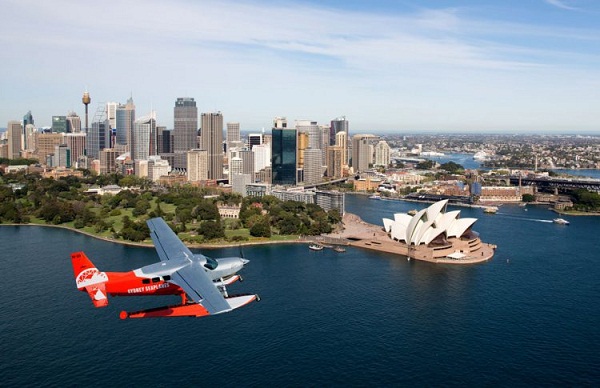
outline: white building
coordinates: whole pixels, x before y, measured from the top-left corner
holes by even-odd
[[[254,172],[256,173],[265,168],[266,167],[271,165],[271,148],[269,144],[260,144],[262,145],[257,145],[253,147],[252,151],[254,155]]]
[[[163,159],[159,156],[154,155],[148,158],[148,178],[154,182],[158,181],[161,176],[167,176],[171,170],[171,166],[170,166],[168,161]]]
[[[380,140],[375,147],[375,159],[374,166],[381,166],[385,167],[389,166],[390,162],[390,148],[387,142],[383,140]]]

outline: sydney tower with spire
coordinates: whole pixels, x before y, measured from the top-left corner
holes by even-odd
[[[88,105],[90,104],[91,100],[90,96],[88,91],[86,90],[83,95],[82,100],[82,101],[85,106],[85,131],[87,134],[88,130]]]

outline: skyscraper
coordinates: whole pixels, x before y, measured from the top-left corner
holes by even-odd
[[[230,122],[226,124],[227,128],[226,138],[227,140],[227,147],[229,150],[231,142],[240,142],[240,124],[237,122]]]
[[[131,140],[131,157],[134,161],[143,160],[147,160],[150,155],[155,153],[151,153],[151,145],[156,143],[151,141],[151,136],[156,133],[156,122],[154,113],[149,114],[151,115],[139,119],[135,121]]]
[[[52,116],[52,133],[66,133],[67,131],[67,123],[66,116]]]
[[[341,149],[342,155],[341,154],[342,160],[342,166],[347,166],[349,165],[348,154],[348,141],[347,132],[341,131],[335,135],[335,145]]]
[[[259,133],[252,133],[248,135],[248,144],[250,151],[255,145],[259,145],[263,143],[263,135]]]
[[[344,116],[333,119],[331,122],[329,140],[331,145],[335,144],[335,138],[336,134],[342,131],[346,133],[348,138],[349,132],[348,134],[349,128],[349,123]]]
[[[171,130],[167,130],[165,126],[157,126],[156,131],[157,129],[157,152],[159,155],[162,154],[173,153],[173,135]]]
[[[81,120],[79,116],[74,112],[69,112],[66,117],[67,125],[67,133],[80,133],[81,131]]]
[[[208,178],[208,152],[205,150],[196,149],[192,149],[186,153],[187,157],[187,180],[191,182],[195,182],[206,181]]]
[[[197,142],[198,128],[198,112],[194,98],[186,97],[176,99],[174,110],[173,151],[175,154],[174,167],[180,169],[187,168],[187,158],[186,154],[189,150],[198,148]]]
[[[364,134],[357,134],[352,137],[352,165],[355,173],[368,170],[369,164],[372,160],[372,148],[373,150],[372,142],[378,139],[379,137],[374,135]]]
[[[208,173],[209,179],[218,180],[223,178],[223,115],[219,112],[214,113],[204,113],[201,115],[202,145],[200,148],[208,151]]]
[[[106,118],[111,129],[116,129],[116,111],[119,104],[115,102],[107,102],[106,105]]]
[[[375,159],[374,166],[380,166],[387,167],[390,163],[390,148],[387,142],[383,140],[380,140],[375,147]]]
[[[64,142],[70,150],[71,165],[74,165],[77,161],[81,155],[85,155],[86,143],[86,133],[80,133],[68,133],[64,135],[63,140]]]
[[[309,148],[304,151],[304,184],[315,184],[321,182],[322,178],[322,153],[320,149],[315,149]]]
[[[296,153],[297,133],[295,129],[287,129],[287,119],[278,117],[274,119],[274,127],[272,130],[271,156],[272,174],[272,183],[283,185],[296,185]]]
[[[9,121],[7,127],[8,154],[8,159],[16,159],[20,157],[20,153],[23,148],[23,127],[19,121]]]
[[[115,141],[117,145],[127,146],[126,149],[131,151],[131,138],[134,124],[135,120],[135,106],[131,97],[130,97],[125,105],[121,104],[118,105],[116,111],[116,141]]]
[[[102,121],[97,121],[92,123],[91,128],[88,130],[86,142],[87,156],[92,159],[99,159],[100,155],[100,151],[106,148],[110,148],[110,133],[109,120],[104,120]]]
[[[23,125],[24,129],[28,124],[34,125],[34,120],[31,111],[28,111],[23,117]]]

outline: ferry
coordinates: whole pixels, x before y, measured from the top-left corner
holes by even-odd
[[[483,211],[488,214],[494,214],[498,211],[498,207],[492,206],[487,206],[489,207],[485,207]]]
[[[557,224],[564,225],[569,225],[570,222],[564,219],[560,218],[556,218],[552,220],[554,221],[553,222]]]
[[[309,244],[309,249],[316,251],[320,251],[324,249],[324,247],[322,245],[318,244],[311,244],[310,246]]]

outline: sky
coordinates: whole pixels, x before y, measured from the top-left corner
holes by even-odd
[[[90,122],[105,101],[125,102],[131,95],[136,105],[136,116],[141,117],[155,110],[158,124],[173,128],[173,107],[177,97],[195,97],[199,112],[222,111],[225,122],[239,122],[242,130],[270,129],[274,116],[285,116],[290,124],[297,120],[313,120],[325,125],[338,116],[346,116],[352,133],[419,132],[600,133],[600,0],[401,0],[391,1],[181,0],[124,0],[113,3],[83,0],[0,0],[0,127],[4,127],[9,120],[20,120],[30,109],[38,127],[50,125],[52,115],[65,115],[71,110],[85,117],[81,96],[86,89],[91,94]]]

